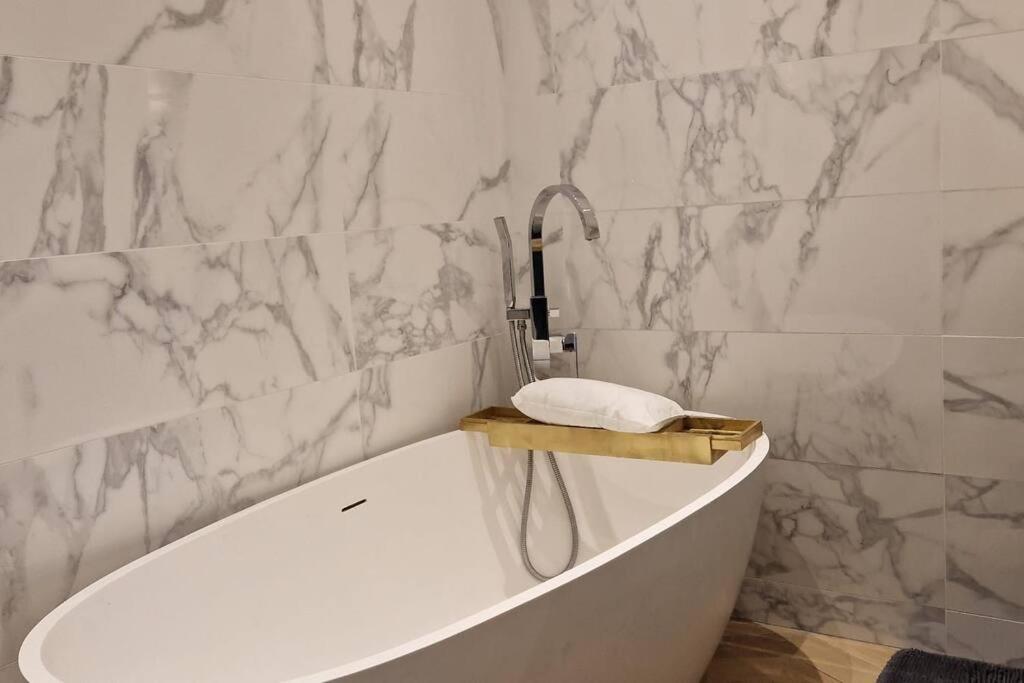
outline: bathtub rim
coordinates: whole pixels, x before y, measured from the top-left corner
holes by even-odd
[[[559,575],[476,612],[416,638],[333,668],[288,679],[285,683],[323,683],[364,671],[426,648],[497,617],[546,594],[614,560],[673,527],[724,495],[744,481],[760,467],[767,458],[770,450],[770,440],[766,433],[754,442],[745,461],[724,480],[674,512],[602,552]],[[61,618],[97,591],[123,576],[177,548],[276,502],[301,493],[305,489],[324,484],[334,478],[383,460],[399,456],[412,449],[466,433],[454,430],[412,443],[344,468],[283,492],[225,517],[160,548],[142,556],[87,585],[58,605],[33,627],[22,643],[17,661],[19,671],[24,677],[32,676],[32,683],[65,683],[51,673],[42,660],[42,648],[47,635]],[[689,411],[695,415],[722,417],[716,414]]]

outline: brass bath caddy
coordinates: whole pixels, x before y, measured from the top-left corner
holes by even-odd
[[[597,455],[684,463],[713,464],[726,452],[744,449],[763,434],[761,421],[684,415],[657,432],[644,434],[617,432],[601,429],[546,424],[533,420],[514,408],[492,407],[462,418],[459,425],[460,430],[487,433],[491,446],[521,449],[547,450],[567,453]]]

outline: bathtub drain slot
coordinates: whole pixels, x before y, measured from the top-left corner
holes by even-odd
[[[367,502],[367,499],[362,499],[343,507],[341,512],[346,512]]]

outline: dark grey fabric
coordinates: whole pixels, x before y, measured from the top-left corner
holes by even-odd
[[[905,649],[896,653],[889,661],[877,680],[877,683],[1024,683],[1024,669],[1014,669],[971,660],[929,653],[914,649]]]

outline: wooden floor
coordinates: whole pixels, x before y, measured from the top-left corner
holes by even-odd
[[[885,664],[896,650],[885,646],[815,634],[786,628],[755,623],[734,621],[730,623],[702,683],[874,683]]]

